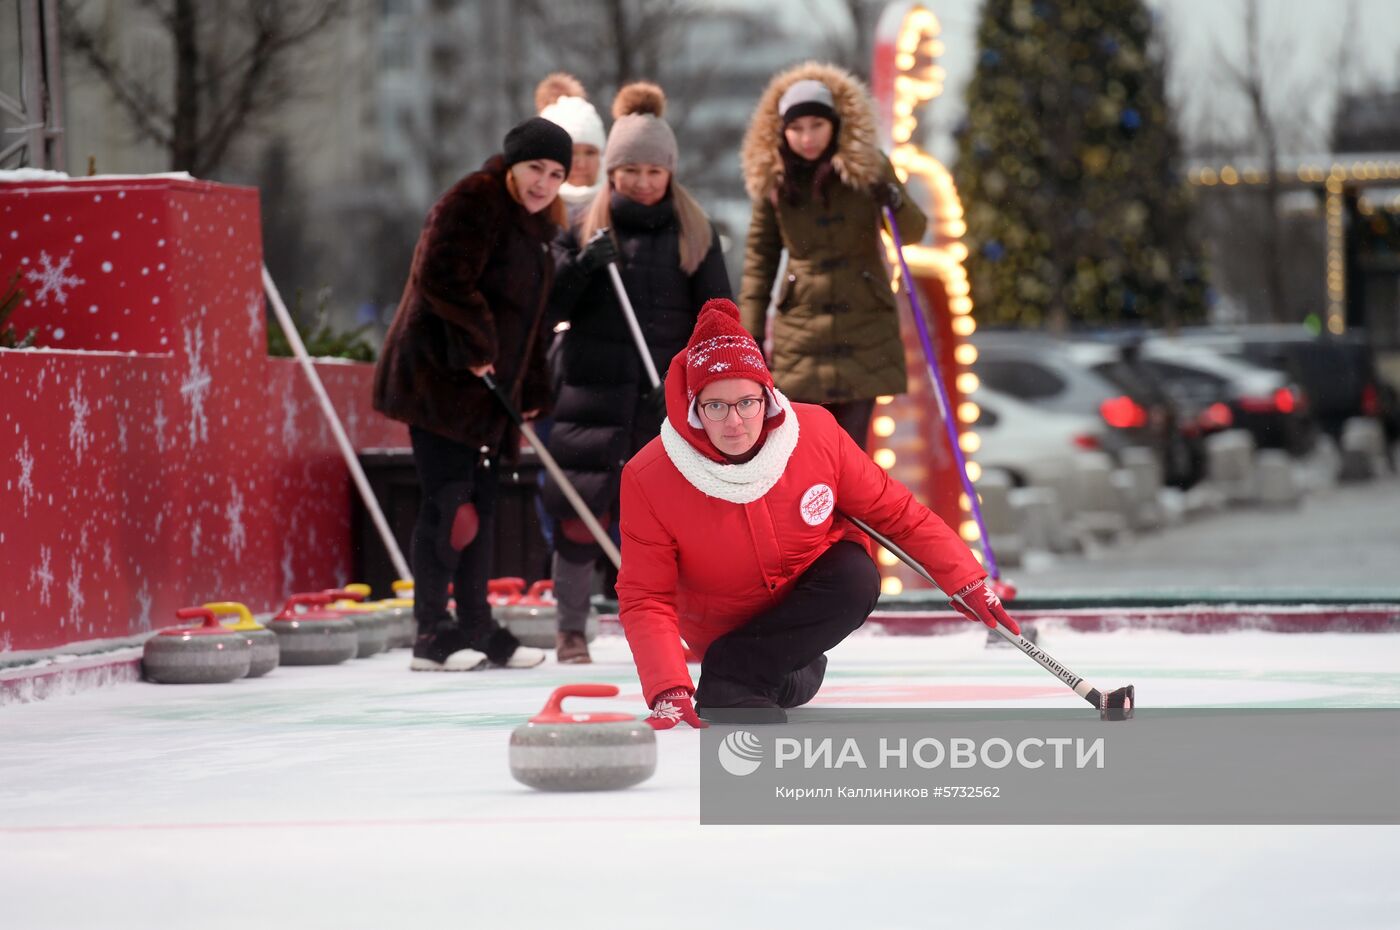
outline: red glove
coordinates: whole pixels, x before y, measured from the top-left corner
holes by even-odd
[[[665,730],[673,728],[683,721],[693,728],[706,728],[710,725],[699,718],[693,705],[692,694],[688,689],[678,687],[664,692],[657,696],[652,708],[652,712],[645,722],[656,730]]]
[[[994,629],[1000,624],[1016,635],[1020,635],[1021,631],[1018,623],[1007,614],[1000,599],[984,577],[966,586],[953,595],[949,603],[969,620],[985,623],[988,627]]]

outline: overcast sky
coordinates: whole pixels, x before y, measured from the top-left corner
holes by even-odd
[[[1282,108],[1304,108],[1315,126],[1329,125],[1338,71],[1338,50],[1344,32],[1349,32],[1354,49],[1345,67],[1348,84],[1369,83],[1395,88],[1400,57],[1400,0],[1351,0],[1355,13],[1350,29],[1346,23],[1347,0],[1262,0],[1265,67],[1278,79],[1273,87]],[[1223,55],[1244,59],[1243,0],[1148,0],[1171,37],[1175,56],[1171,77],[1173,95],[1178,103],[1182,128],[1189,138],[1213,127],[1217,132],[1246,117],[1245,100],[1226,86],[1219,62]],[[981,0],[925,0],[941,22],[946,51],[941,63],[949,73],[944,97],[925,108],[925,117],[937,129],[933,149],[941,159],[951,159],[953,149],[947,133],[959,118],[963,91],[975,59],[975,35]],[[773,7],[782,14],[791,14],[794,23],[819,21],[826,10],[827,25],[842,22],[839,0],[782,0]],[[1315,147],[1301,142],[1293,147],[1321,151],[1321,140]]]

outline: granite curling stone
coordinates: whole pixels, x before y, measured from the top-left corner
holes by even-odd
[[[356,658],[365,658],[386,651],[390,632],[390,620],[387,612],[376,605],[366,604],[362,602],[368,591],[367,586],[355,585],[354,589],[329,589],[322,592],[330,600],[326,609],[342,613],[355,624],[358,637]]]
[[[557,687],[540,713],[513,731],[509,747],[509,760],[512,776],[524,785],[544,791],[591,791],[624,789],[649,779],[656,769],[656,738],[651,726],[631,715],[618,713],[568,713],[560,707],[566,697],[615,697],[619,692],[618,686],[603,684],[575,684]]]
[[[246,677],[251,678],[261,677],[276,668],[280,661],[280,649],[278,636],[256,621],[250,611],[244,604],[236,602],[210,602],[202,606],[217,615],[233,615],[240,618],[234,622],[226,621],[221,622],[225,629],[244,635],[250,645],[251,657],[250,668]]]
[[[413,597],[414,587],[412,581],[400,579],[393,582],[392,586],[395,596],[380,602],[385,606],[392,609],[392,616],[396,624],[392,629],[389,642],[389,649],[412,647],[416,639],[417,625],[413,612]]]
[[[359,649],[359,635],[353,621],[340,612],[327,610],[325,606],[331,598],[319,593],[294,594],[279,613],[266,625],[279,637],[280,663],[285,666],[302,665],[333,665],[355,658]]]
[[[163,630],[148,639],[143,651],[143,671],[148,680],[165,684],[205,684],[230,682],[248,675],[251,659],[251,649],[244,635],[224,629],[211,610],[196,607],[179,609],[176,613],[177,618],[184,620],[202,619],[203,623],[196,627],[182,627]]]

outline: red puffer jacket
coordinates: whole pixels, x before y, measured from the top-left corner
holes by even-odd
[[[661,433],[627,464],[622,476],[620,514],[622,565],[617,584],[621,618],[649,707],[657,694],[676,687],[693,688],[680,637],[702,656],[711,642],[782,599],[796,579],[830,546],[846,538],[873,549],[873,543],[839,513],[857,516],[898,544],[928,569],[944,591],[954,592],[988,574],[951,528],[870,460],[823,407],[791,403],[778,396],[787,413],[767,435],[758,456],[744,465],[720,465],[688,425],[683,370],[674,362],[667,378],[668,419]]]

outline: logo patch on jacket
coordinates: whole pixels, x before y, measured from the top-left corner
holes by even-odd
[[[834,492],[827,484],[816,484],[809,488],[801,498],[800,507],[801,516],[808,525],[817,526],[825,522],[830,516],[834,508]]]

